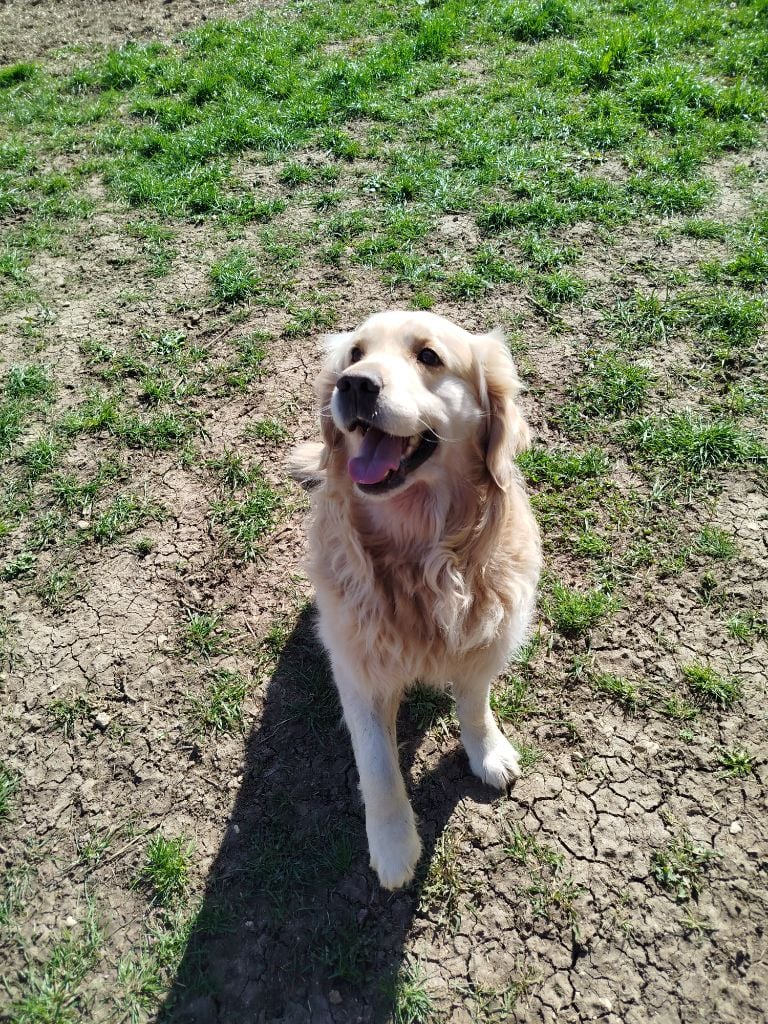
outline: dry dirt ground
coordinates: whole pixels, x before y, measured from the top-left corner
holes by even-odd
[[[674,507],[668,554],[707,525],[727,530],[739,550],[734,559],[713,564],[695,550],[669,575],[641,564],[623,580],[619,607],[578,640],[565,639],[542,620],[526,675],[528,709],[506,728],[530,753],[528,769],[509,797],[496,797],[471,776],[448,710],[415,704],[402,710],[402,761],[426,850],[418,880],[404,892],[384,893],[369,870],[354,765],[322,653],[313,638],[309,587],[302,573],[304,496],[288,482],[281,464],[289,441],[253,436],[253,423],[275,419],[297,440],[314,433],[311,383],[318,359],[314,337],[286,332],[286,311],[244,306],[233,319],[210,298],[209,266],[227,247],[221,231],[203,223],[179,228],[171,275],[148,284],[139,243],[125,228],[141,216],[113,202],[93,180],[94,214],[56,253],[37,256],[30,270],[40,300],[1,314],[3,367],[39,360],[55,368],[58,416],[101,385],[83,339],[126,350],[137,333],[182,331],[215,369],[233,362],[236,341],[258,331],[270,336],[265,373],[235,394],[209,383],[186,401],[200,425],[189,451],[124,451],[122,477],[130,491],[163,504],[166,516],[108,544],[72,542],[77,594],[58,611],[45,606],[23,578],[3,582],[2,758],[21,780],[1,841],[6,889],[18,906],[5,934],[0,1018],[41,1021],[19,1009],[32,974],[44,975],[57,944],[82,934],[92,913],[101,931],[98,953],[72,985],[71,1019],[287,1024],[405,1020],[708,1024],[764,1021],[767,1006],[766,634],[743,641],[724,628],[728,614],[766,609],[767,512],[764,478],[751,469],[728,471],[714,491]],[[477,299],[440,300],[434,308],[473,329],[499,322],[514,327],[528,388],[524,407],[543,447],[557,441],[556,414],[596,328],[596,315],[575,304],[548,318],[512,283]],[[169,36],[209,15],[240,17],[249,3],[5,3],[0,4],[0,61],[54,54],[63,45],[99,46]],[[604,238],[590,229],[564,235],[585,250],[580,270],[595,295],[612,301],[722,254],[722,243],[663,232],[661,221]],[[227,549],[210,509],[225,493],[211,463],[229,451],[261,466],[284,506],[259,558],[245,562]],[[148,837],[186,836],[195,847],[182,915],[200,911],[196,928],[172,932],[167,913],[137,885]],[[373,310],[409,301],[409,292],[389,289],[375,271],[316,265],[297,287],[333,294],[333,324],[347,328]],[[645,695],[680,685],[680,667],[696,661],[741,681],[741,698],[730,709],[710,708],[689,721],[664,714]],[[197,730],[193,705],[217,670],[239,672],[247,682],[244,733]],[[611,547],[623,552],[639,512],[625,497],[641,486],[631,461],[618,457],[610,475]],[[721,184],[714,217],[736,219],[745,200],[732,168],[745,163],[759,182],[768,179],[767,153],[760,150],[709,169]],[[82,434],[65,453],[61,471],[91,476],[109,444],[103,435]],[[690,369],[681,353],[660,347],[657,365],[666,382],[657,407],[674,410]],[[586,568],[563,548],[548,547],[548,573],[579,588]],[[641,701],[616,700],[589,684],[597,669],[638,683]],[[215,617],[215,640],[205,654],[184,644],[195,616]],[[473,226],[457,214],[440,227],[452,244]],[[737,750],[749,758],[743,775],[730,771],[721,754]],[[50,708],[85,698],[64,727]],[[95,512],[84,507],[73,530],[87,536]],[[277,227],[295,228],[293,206]],[[665,866],[675,874],[671,889],[660,878]],[[171,933],[176,950],[156,948]]]

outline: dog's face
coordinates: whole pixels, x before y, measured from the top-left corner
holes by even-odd
[[[500,334],[474,336],[444,318],[428,313],[392,311],[374,315],[353,331],[326,337],[329,357],[318,387],[322,407],[321,418],[327,456],[342,444],[346,457],[346,471],[359,493],[373,498],[390,496],[419,481],[431,483],[447,471],[465,472],[471,460],[483,462],[492,481],[503,490],[508,483],[514,455],[528,444],[527,428],[513,403],[520,386],[510,354]]]

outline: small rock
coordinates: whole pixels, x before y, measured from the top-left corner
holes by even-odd
[[[78,529],[88,529],[90,526],[90,521],[83,519],[77,522]]]
[[[65,927],[71,929],[77,927],[77,920],[71,915],[69,915],[65,918],[64,923]]]
[[[743,831],[743,827],[740,821],[736,820],[731,823],[729,829],[730,835],[738,835]]]
[[[95,725],[102,731],[106,730],[110,724],[111,718],[106,712],[99,712],[94,718]]]
[[[329,994],[329,1002],[333,1005],[339,1005],[342,1003],[342,999],[341,995],[338,990],[332,989]]]

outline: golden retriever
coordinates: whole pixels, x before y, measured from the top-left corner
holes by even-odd
[[[316,483],[309,529],[309,573],[315,588],[320,636],[328,652],[352,742],[364,801],[370,859],[383,887],[394,889],[410,881],[422,849],[398,762],[395,719],[404,691],[417,680],[440,688],[452,683],[463,742],[472,771],[488,785],[504,790],[519,774],[519,756],[495,722],[488,703],[491,683],[523,641],[533,613],[541,560],[538,530],[514,458],[529,443],[528,429],[514,401],[521,387],[501,331],[475,336],[444,318],[425,312],[389,311],[373,315],[353,331],[326,336],[327,360],[316,384],[323,444],[308,442],[294,451],[290,467],[296,479]]]

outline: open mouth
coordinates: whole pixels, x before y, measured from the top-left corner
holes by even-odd
[[[386,492],[402,485],[410,474],[427,460],[434,452],[438,446],[437,436],[430,430],[420,434],[403,437],[388,434],[358,419],[352,430],[362,430],[363,440],[359,453],[348,461],[348,471],[352,479],[363,492],[373,494]]]

